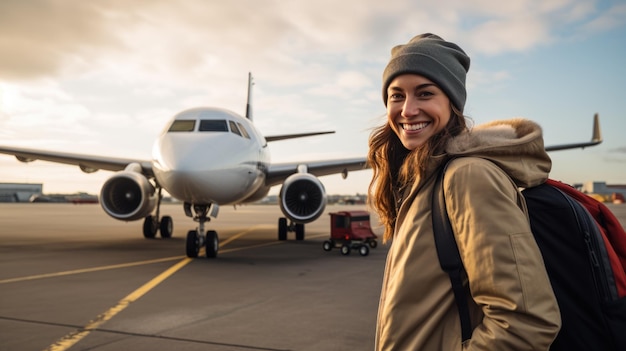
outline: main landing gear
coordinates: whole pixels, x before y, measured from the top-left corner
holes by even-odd
[[[208,258],[216,258],[219,247],[219,239],[216,231],[210,230],[205,232],[204,223],[210,221],[210,217],[217,217],[218,207],[216,204],[202,205],[192,205],[185,202],[184,207],[185,214],[189,217],[193,217],[193,220],[199,223],[198,228],[195,230],[188,231],[186,241],[186,255],[191,258],[197,257],[201,247],[205,246],[206,256]],[[195,214],[195,216],[192,215],[192,207]]]
[[[162,201],[161,189],[159,186],[158,191],[158,198],[156,208],[156,212],[154,216],[150,215],[145,217],[143,225],[143,231],[144,237],[150,239],[155,238],[157,231],[160,231],[161,238],[171,238],[173,231],[173,219],[169,216],[163,216],[159,222],[161,199]]]
[[[287,218],[281,217],[278,221],[278,240],[282,241],[287,240],[287,232],[295,232],[296,240],[304,240],[305,236],[305,228],[304,224],[291,222],[288,225]]]

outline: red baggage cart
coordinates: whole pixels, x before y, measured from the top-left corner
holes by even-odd
[[[369,247],[373,248],[377,247],[377,237],[373,232],[370,225],[370,215],[368,211],[341,211],[333,213],[329,213],[330,217],[331,236],[329,240],[324,241],[323,248],[327,252],[338,246],[343,255],[349,255],[352,249],[357,249],[361,256],[367,256],[369,253]]]

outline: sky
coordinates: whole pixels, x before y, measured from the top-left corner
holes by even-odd
[[[604,142],[595,148],[550,152],[553,162],[551,177],[571,184],[592,181],[626,185],[626,64],[626,2],[615,0],[451,0],[435,1],[407,0],[237,0],[229,1],[197,0],[66,0],[1,0],[0,5],[0,145],[150,160],[153,141],[177,112],[197,106],[218,106],[244,115],[249,71],[254,75],[253,106],[255,124],[264,135],[333,130],[335,134],[269,143],[273,162],[316,160],[366,156],[371,129],[386,121],[380,79],[393,46],[405,43],[418,33],[431,32],[460,45],[472,59],[467,79],[468,97],[464,113],[476,124],[514,117],[527,117],[542,125],[546,145],[590,140],[593,115],[599,113]],[[8,155],[0,155],[0,183],[43,183],[44,193],[97,192],[112,172],[83,173],[77,167],[43,162],[22,163]],[[372,176],[369,170],[350,173],[345,181],[339,175],[321,178],[329,194],[364,194]]]

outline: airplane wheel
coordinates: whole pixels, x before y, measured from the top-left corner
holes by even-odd
[[[323,249],[326,251],[331,251],[333,247],[334,246],[332,242],[328,240],[325,240],[323,244]]]
[[[187,232],[186,247],[186,253],[187,257],[192,258],[194,258],[198,256],[199,249],[199,245],[197,231],[195,230],[191,230]]]
[[[362,256],[367,256],[369,253],[369,247],[366,245],[361,245],[359,249],[359,254]]]
[[[155,237],[158,228],[157,225],[156,220],[152,215],[148,215],[150,216],[145,217],[143,225],[143,233],[145,238],[151,239]]]
[[[349,255],[351,250],[349,244],[343,244],[341,248],[341,254],[344,255]]]
[[[377,246],[377,241],[375,240],[373,240],[369,242],[369,246],[372,248],[376,248]]]
[[[283,241],[287,239],[287,219],[283,217],[280,217],[278,221],[278,240]]]
[[[218,253],[219,245],[219,241],[218,236],[216,231],[211,231],[207,232],[205,247],[206,251],[206,257],[209,258],[216,258]]]
[[[304,224],[296,224],[295,229],[296,236],[296,240],[304,240],[305,236],[305,228]]]
[[[162,238],[171,238],[173,231],[173,221],[171,217],[169,216],[165,216],[161,218],[160,229],[160,234]]]

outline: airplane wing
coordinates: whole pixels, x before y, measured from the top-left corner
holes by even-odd
[[[355,171],[369,168],[367,164],[367,159],[363,157],[361,158],[352,158],[332,160],[294,163],[280,163],[270,165],[267,172],[266,185],[273,186],[281,183],[290,175],[298,172],[299,167],[303,166],[306,167],[306,171],[318,177],[333,174],[341,174],[345,179],[349,171]]]
[[[272,164],[268,167],[266,184],[271,186],[279,184],[292,174],[297,173],[299,167],[306,166],[306,171],[318,177],[333,174],[342,174],[345,179],[349,171],[354,171],[368,169],[367,158],[356,158],[309,162]],[[602,141],[598,114],[594,114],[592,137],[591,141],[578,143],[555,145],[545,147],[545,151],[555,151],[568,149],[583,148],[600,144]],[[295,134],[291,137],[296,137],[330,133],[328,132],[322,132],[318,133],[310,133],[297,135]]]
[[[326,131],[322,132],[301,133],[297,134],[289,134],[270,136],[265,136],[266,141],[268,142],[282,140],[312,136],[328,134],[332,134],[336,132],[333,131]]]
[[[76,154],[72,153],[56,152],[24,148],[10,147],[0,146],[0,153],[14,155],[20,162],[31,162],[36,160],[40,160],[66,164],[79,166],[81,170],[87,173],[91,173],[101,169],[111,171],[117,171],[124,170],[129,163],[137,163],[141,165],[142,169],[142,173],[149,177],[153,176],[151,162],[147,160],[139,160],[99,156]]]
[[[582,143],[564,144],[544,147],[546,151],[555,151],[568,149],[583,148],[600,144],[603,140],[601,134],[599,123],[599,117],[597,113],[594,116],[593,128],[591,141]]]
[[[36,160],[41,160],[79,166],[85,173],[91,173],[101,169],[111,171],[119,171],[125,169],[129,163],[139,163],[142,168],[142,173],[149,177],[153,177],[151,161],[78,154],[46,151],[33,149],[0,146],[0,153],[14,155],[20,162],[30,162]],[[306,162],[299,162],[272,164],[268,167],[266,185],[273,186],[281,183],[290,175],[298,172],[298,167],[306,166],[306,171],[318,177],[333,174],[342,174],[345,178],[349,171],[355,171],[369,168],[365,157]],[[588,142],[547,146],[545,151],[553,151],[588,147],[600,144],[603,140],[601,136],[598,113],[594,115],[592,139]],[[316,135],[335,133],[333,131],[291,134],[266,137],[266,141],[274,141]]]

